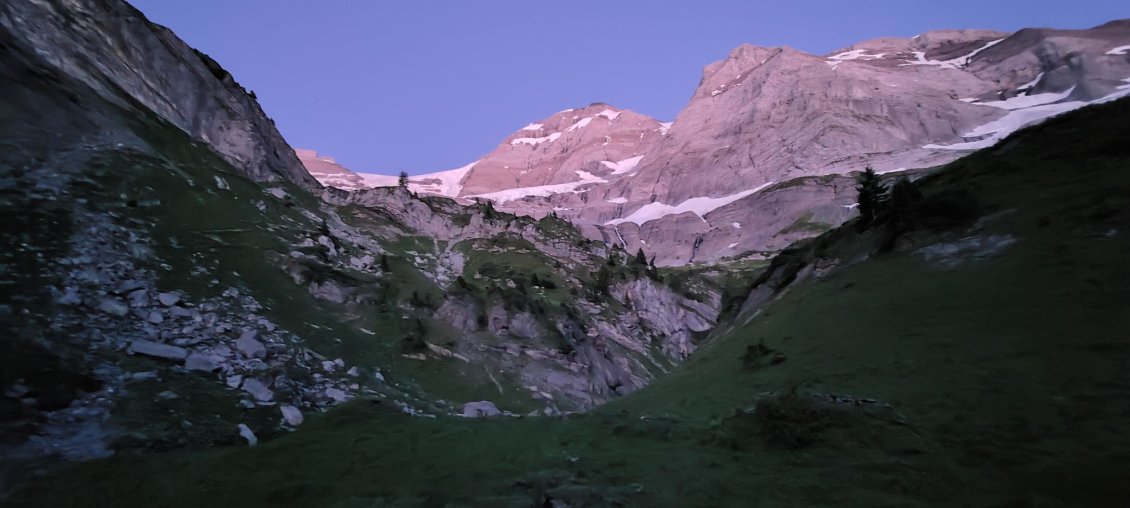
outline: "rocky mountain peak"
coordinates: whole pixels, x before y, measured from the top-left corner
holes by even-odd
[[[544,119],[528,124],[506,138],[496,149],[476,163],[463,180],[460,196],[480,196],[503,201],[521,196],[573,191],[579,185],[603,180],[607,177],[621,174],[631,170],[622,162],[640,155],[666,132],[666,127],[651,117],[602,103],[594,103],[584,107],[560,111]],[[501,190],[510,191],[503,195],[494,195]]]

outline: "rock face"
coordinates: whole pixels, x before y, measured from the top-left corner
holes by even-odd
[[[150,22],[138,11],[122,0],[74,0],[65,2],[31,1],[5,2],[0,5],[0,24],[5,40],[20,40],[36,48],[50,64],[90,87],[103,98],[123,108],[131,109],[134,101],[204,143],[251,179],[259,181],[286,179],[310,188],[320,187],[317,181],[309,175],[250,92],[243,89],[226,70],[208,56],[189,47],[167,28]]]
[[[912,37],[868,40],[821,57],[786,48],[739,46],[723,60],[708,65],[686,108],[669,124],[600,104],[556,114],[513,133],[467,173],[459,192],[446,195],[492,199],[502,209],[538,217],[553,213],[577,223],[590,237],[623,244],[630,252],[642,247],[665,265],[715,261],[736,256],[761,256],[852,217],[853,191],[840,179],[820,182],[809,177],[848,174],[870,166],[882,173],[944,164],[974,149],[989,146],[1020,127],[1087,104],[1130,94],[1130,52],[1117,50],[1130,42],[1130,20],[1120,20],[1087,30],[1025,29],[1012,34],[985,30],[939,30]]]

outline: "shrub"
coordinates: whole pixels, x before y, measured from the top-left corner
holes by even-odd
[[[741,358],[743,367],[749,370],[755,370],[765,366],[776,365],[783,363],[786,359],[785,355],[766,346],[760,342],[757,344],[748,345],[745,352]]]
[[[797,449],[812,445],[819,440],[820,434],[828,425],[828,410],[810,397],[799,395],[793,387],[789,392],[764,398],[757,402],[755,415],[763,436],[769,444],[790,449]]]

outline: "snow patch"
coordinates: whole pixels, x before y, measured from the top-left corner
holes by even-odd
[[[1033,95],[1020,95],[1001,101],[980,102],[975,104],[1010,110],[1016,110],[1029,108],[1058,102],[1068,97],[1074,91],[1075,87],[1072,87],[1062,92],[1045,93]]]
[[[868,49],[857,49],[855,50],[847,51],[828,57],[825,63],[829,65],[834,69],[842,62],[856,60],[874,60],[883,58],[886,54],[882,53],[871,55],[867,53]]]
[[[659,130],[661,134],[662,135],[666,135],[673,123],[674,122],[662,122],[658,124],[660,125],[660,126]]]
[[[1017,97],[1004,101],[996,101],[982,104],[1009,110],[1005,116],[978,127],[962,136],[966,138],[982,138],[970,141],[948,145],[929,144],[922,147],[928,149],[965,150],[974,150],[990,147],[1017,130],[1043,121],[1054,116],[1090,105],[1108,102],[1130,95],[1130,84],[1116,87],[1116,91],[1104,97],[1091,101],[1054,102],[1064,99],[1072,92],[1073,88],[1063,92]],[[1130,83],[1130,78],[1122,80]],[[1022,104],[1034,104],[1027,106],[1019,106]]]
[[[734,249],[740,243],[736,242],[733,242],[735,243],[730,243],[727,248],[730,249]]]
[[[740,222],[733,222],[732,225],[733,228],[737,229],[741,229],[741,227],[742,227]]]
[[[1118,46],[1110,50],[1105,53],[1107,55],[1126,55],[1129,50],[1130,52],[1130,45],[1126,45],[1122,46]]]
[[[1034,79],[1029,82],[1024,84],[1017,88],[1017,90],[1022,92],[1022,94],[1027,95],[1030,91],[1033,88],[1040,82],[1045,74],[1044,72],[1040,72]]]
[[[630,172],[635,168],[644,156],[640,155],[622,160],[617,162],[607,161],[601,161],[602,164],[612,170],[612,175],[618,175]]]
[[[526,130],[535,131],[541,129],[543,126],[543,124],[537,123],[531,123],[519,130]]]
[[[558,139],[563,133],[557,132],[544,137],[530,138],[516,138],[510,141],[511,146],[516,146],[520,144],[527,144],[533,146],[548,142],[552,142]]]
[[[468,196],[470,198],[481,198],[500,203],[517,200],[527,197],[545,197],[556,194],[573,193],[580,192],[579,187],[589,184],[602,183],[607,183],[607,181],[587,172],[579,170],[575,172],[582,180],[567,183],[538,186],[514,188],[494,192]]]
[[[691,212],[702,218],[709,212],[762,190],[776,182],[768,182],[756,188],[721,197],[697,197],[688,199],[676,205],[672,205],[656,202],[645,205],[626,217],[612,220],[605,223],[607,225],[615,225],[627,222],[632,222],[638,225],[669,215],[674,215]]]
[[[901,66],[922,65],[936,66],[946,68],[959,69],[970,64],[972,58],[981,52],[1003,41],[1004,39],[990,41],[981,47],[966,55],[952,59],[943,61],[933,60],[927,60],[924,52],[917,51],[911,53],[915,56],[915,60],[908,60]]]
[[[627,198],[623,197],[619,197],[611,199],[605,201],[608,203],[619,204],[623,204],[628,202]]]
[[[570,132],[584,127],[588,125],[592,121],[593,117],[585,117],[568,127],[565,132]]]
[[[608,109],[606,109],[595,115],[598,116],[604,117],[610,121],[614,121],[619,115],[620,117],[621,112],[615,111]]]

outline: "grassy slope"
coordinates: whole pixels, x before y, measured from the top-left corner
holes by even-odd
[[[252,449],[232,448],[113,459],[74,466],[64,474],[45,479],[12,501],[14,506],[329,506],[442,505],[531,506],[543,501],[545,492],[598,506],[618,502],[642,506],[890,506],[967,504],[977,506],[1120,505],[1130,493],[1130,435],[1130,337],[1130,235],[1130,155],[1123,144],[1130,104],[1124,101],[1074,114],[1020,134],[994,150],[959,161],[926,183],[926,192],[963,187],[976,195],[987,217],[979,234],[1011,234],[1018,240],[999,255],[945,269],[913,253],[895,252],[842,270],[827,279],[799,284],[752,322],[718,337],[673,374],[592,414],[567,419],[427,420],[398,415],[378,404],[359,402],[315,418],[298,432]],[[795,388],[802,393],[836,393],[876,399],[891,406],[836,410],[815,446],[787,451],[760,439],[758,427],[734,412],[752,406],[767,393]],[[787,356],[785,364],[743,372],[739,359],[746,346],[759,341]]]

